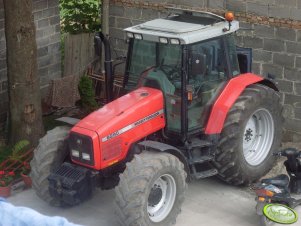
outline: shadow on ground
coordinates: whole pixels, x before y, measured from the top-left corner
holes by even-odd
[[[235,225],[250,226],[256,226],[260,223],[255,213],[255,207],[254,194],[246,188],[240,188],[227,185],[215,178],[210,178],[190,183],[186,195],[186,199],[183,205],[182,211],[177,220],[176,226],[191,226],[195,225],[218,226],[231,226]],[[61,216],[65,217],[70,221],[74,223],[90,226],[118,226],[114,213],[114,193],[112,190],[108,191],[103,191],[97,190],[93,198],[75,207],[64,209],[50,206],[38,198],[32,189],[15,194],[7,200],[15,205],[29,207],[43,214],[53,216]]]

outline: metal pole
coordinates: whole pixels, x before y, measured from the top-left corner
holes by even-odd
[[[101,31],[106,38],[109,34],[109,0],[100,0],[101,4]],[[100,58],[101,64],[101,69],[102,73],[105,73],[104,63],[105,55],[105,54],[102,50],[101,60]]]
[[[102,37],[103,44],[105,45],[105,51],[102,51],[101,62],[102,72],[105,73],[105,86],[107,102],[108,102],[112,101],[113,95],[113,85],[114,79],[112,73],[112,65],[110,49],[110,44],[108,40],[109,32],[109,0],[102,0],[101,2],[102,6],[101,11],[101,21],[102,33],[105,37]]]
[[[109,35],[109,0],[102,0],[102,13],[101,20],[102,28],[102,32],[105,36]]]

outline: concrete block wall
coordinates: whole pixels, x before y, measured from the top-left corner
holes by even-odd
[[[242,23],[242,25],[253,29],[248,32],[241,31],[237,33],[237,40],[240,45],[253,48],[253,72],[267,76],[269,73],[275,76],[282,95],[282,102],[284,106],[285,127],[286,131],[285,136],[285,140],[293,140],[297,141],[301,131],[301,117],[299,109],[300,109],[301,97],[301,85],[301,65],[298,65],[298,61],[301,53],[301,43],[298,37],[301,31],[297,29],[257,24],[246,23]]]
[[[41,89],[47,88],[50,80],[61,77],[61,52],[60,50],[61,46],[60,23],[59,0],[33,0],[34,17],[36,28],[36,36],[38,51],[38,72],[40,79]]]
[[[180,0],[168,0],[164,1],[156,0],[145,1],[129,0],[112,0],[110,3],[110,34],[113,46],[119,55],[125,55],[127,47],[125,43],[125,35],[122,29],[154,18],[163,17],[167,15],[166,7],[179,7],[200,10],[204,10],[223,15],[226,10],[234,11],[242,29],[236,35],[237,44],[241,46],[253,48],[253,72],[266,76],[269,73],[275,76],[281,91],[282,101],[284,106],[285,126],[285,131],[284,140],[289,141],[298,141],[301,134],[301,0],[266,0],[262,1],[254,0],[190,0],[186,1]]]
[[[59,0],[33,0],[33,12],[36,29],[36,37],[38,50],[38,72],[40,79],[42,94],[45,94],[47,90],[49,81],[52,79],[61,77],[61,62],[60,39],[60,27],[59,4]],[[0,132],[3,127],[7,114],[8,104],[7,87],[7,80],[6,57],[6,46],[4,25],[5,27],[3,0],[0,0]]]

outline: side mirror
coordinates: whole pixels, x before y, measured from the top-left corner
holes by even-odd
[[[207,59],[206,60],[206,55],[202,54],[193,54],[191,58],[191,71],[192,77],[196,77],[198,75],[204,75],[206,73],[207,67],[206,63]]]
[[[94,45],[95,55],[101,57],[102,55],[102,42],[100,37],[99,34],[96,34],[94,37]]]

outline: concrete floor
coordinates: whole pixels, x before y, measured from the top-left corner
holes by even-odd
[[[178,216],[176,226],[192,226],[196,225],[213,226],[233,226],[237,225],[246,226],[259,226],[259,220],[255,213],[255,207],[254,194],[246,189],[239,188],[226,185],[215,178],[212,178],[194,182],[189,184],[186,199],[183,205],[181,214]],[[114,207],[113,203],[114,195],[114,191],[96,191],[94,197],[78,206],[66,209],[51,207],[37,197],[32,189],[15,194],[7,200],[15,205],[29,207],[43,214],[51,216],[61,216],[65,217],[71,222],[88,226],[118,226],[114,214]]]

